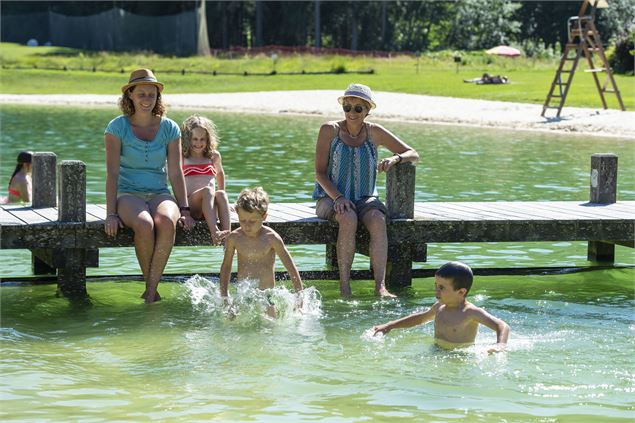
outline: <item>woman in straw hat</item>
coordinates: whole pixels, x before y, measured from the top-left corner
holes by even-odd
[[[358,221],[362,222],[370,233],[370,258],[375,280],[375,294],[384,297],[394,296],[385,288],[385,279],[388,245],[386,227],[387,209],[378,198],[376,183],[377,172],[387,171],[393,166],[402,162],[417,162],[419,158],[417,152],[393,134],[380,125],[365,121],[370,111],[376,106],[371,89],[365,85],[352,83],[338,100],[344,110],[344,119],[323,124],[320,129],[317,141],[315,162],[316,182],[312,199],[317,200],[316,213],[318,217],[329,220],[334,220],[338,223],[337,258],[340,276],[340,290],[343,297],[351,296],[350,273],[355,251],[355,237]],[[378,149],[382,145],[394,154],[379,161]]]
[[[115,237],[119,228],[130,227],[134,232],[135,251],[146,283],[146,288],[142,296],[147,304],[161,299],[157,288],[174,243],[177,222],[188,229],[195,223],[190,216],[181,164],[181,143],[179,126],[173,121],[165,117],[165,109],[161,95],[163,84],[158,81],[150,69],[138,69],[131,73],[128,83],[123,86],[119,106],[123,113],[109,123],[105,131],[106,162],[107,166],[106,195],[107,216],[105,223],[105,234]],[[177,201],[172,196],[166,185],[168,177]]]

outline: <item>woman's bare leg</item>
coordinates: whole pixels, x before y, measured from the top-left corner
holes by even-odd
[[[119,198],[117,202],[117,212],[124,225],[130,228],[134,231],[134,241],[136,254],[144,279],[147,283],[155,243],[154,234],[154,223],[148,207],[147,203],[141,199],[132,195],[124,195]]]
[[[160,299],[157,288],[174,244],[176,229],[176,224],[180,216],[178,206],[168,194],[155,197],[149,203],[150,211],[153,217],[155,232],[155,243],[147,279],[146,286],[145,299],[146,303],[151,303]]]
[[[357,216],[355,211],[350,210],[334,216],[339,225],[337,242],[336,244],[337,256],[340,278],[340,292],[343,297],[351,297],[350,274],[355,252],[355,236],[357,229]]]
[[[386,289],[385,283],[385,279],[387,260],[388,243],[387,236],[385,215],[377,210],[371,210],[363,216],[362,220],[370,235],[370,241],[369,250],[371,265],[373,269],[375,284],[375,294],[384,297],[396,297]]]

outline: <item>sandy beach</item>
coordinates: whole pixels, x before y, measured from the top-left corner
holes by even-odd
[[[386,92],[375,92],[378,107],[372,113],[373,118],[433,124],[443,124],[500,128],[518,130],[550,131],[595,136],[609,136],[635,140],[635,112],[629,111],[624,112],[613,109],[564,107],[559,118],[555,118],[555,110],[549,110],[546,117],[541,117],[542,105],[531,104],[442,97]],[[168,108],[252,113],[324,116],[325,119],[336,119],[342,115],[336,100],[342,91],[330,90],[308,90],[304,91],[284,91],[237,93],[191,94],[164,94]],[[0,94],[0,104],[64,105],[69,106],[105,106],[116,107],[117,95],[20,95]]]

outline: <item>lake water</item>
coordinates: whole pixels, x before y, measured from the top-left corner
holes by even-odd
[[[480,331],[475,346],[449,352],[434,346],[432,324],[373,338],[364,335],[368,327],[430,306],[435,301],[431,278],[418,279],[395,300],[376,300],[370,281],[353,281],[354,300],[340,301],[336,281],[310,281],[302,311],[293,310],[289,292],[283,286],[273,294],[282,315],[274,322],[262,317],[260,296],[247,286],[233,287],[241,312],[235,320],[227,320],[219,306],[217,281],[198,278],[160,285],[164,301],[147,308],[138,298],[143,283],[115,278],[89,283],[91,306],[74,305],[55,295],[55,285],[1,286],[0,415],[4,421],[177,421],[364,421],[590,421],[633,421],[635,414],[635,365],[634,268],[618,268],[575,273],[521,276],[477,276],[469,300],[508,322],[513,329],[507,354],[487,355],[484,350],[496,337],[487,329]],[[423,160],[417,168],[416,201],[588,200],[590,155],[601,151],[619,154],[618,199],[635,200],[635,144],[628,140],[385,122],[386,126],[418,150]],[[210,113],[221,130],[221,147],[231,202],[244,186],[263,185],[274,201],[309,201],[313,183],[313,148],[321,118],[244,116]],[[103,127],[117,113],[116,109],[43,108],[3,106],[0,112],[0,181],[8,181],[18,150],[55,151],[59,160],[76,159],[87,163],[88,201],[104,202]],[[462,260],[474,267],[587,266],[585,242],[537,243],[431,244],[428,263],[416,263],[417,268],[434,268],[447,260]],[[219,272],[222,248],[176,248],[165,272],[174,274]],[[89,269],[90,275],[127,275],[140,273],[132,249],[102,250],[99,269]],[[29,253],[4,250],[0,252],[0,276],[30,274]],[[323,269],[323,247],[291,246],[292,254],[300,269]],[[617,264],[635,265],[634,250],[617,247]],[[190,113],[177,111],[169,115],[179,122]],[[368,261],[358,256],[355,268],[367,268]]]

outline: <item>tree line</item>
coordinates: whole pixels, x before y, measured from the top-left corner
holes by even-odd
[[[115,8],[142,15],[171,15],[194,9],[205,16],[209,46],[213,49],[246,48],[270,45],[342,48],[359,51],[379,50],[401,52],[420,52],[452,49],[471,50],[487,48],[501,44],[511,44],[523,47],[530,56],[549,46],[558,49],[567,39],[566,23],[568,18],[577,14],[583,1],[527,1],[523,2],[508,0],[408,1],[204,1],[92,1],[88,2],[68,1],[44,1],[36,2],[2,1],[2,14],[16,14],[49,11],[66,15],[91,15]],[[635,0],[609,0],[610,7],[598,11],[597,25],[605,41],[632,34],[635,20]]]

